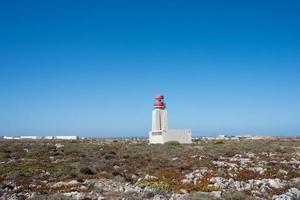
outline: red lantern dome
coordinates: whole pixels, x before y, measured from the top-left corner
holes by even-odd
[[[164,99],[164,96],[162,95],[158,95],[154,97],[156,98],[155,99],[158,101],[154,103],[154,109],[165,109],[166,106],[164,102],[163,103]]]
[[[164,99],[164,96],[162,95],[158,95],[154,97],[156,98],[154,99],[160,100]]]
[[[154,105],[154,106],[159,107],[164,107],[165,106],[164,102],[156,102]]]

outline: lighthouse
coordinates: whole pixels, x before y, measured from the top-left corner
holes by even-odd
[[[164,97],[163,95],[159,95],[155,97],[156,101],[153,108],[154,108],[152,112],[152,131],[167,131],[168,127],[167,114],[166,106],[164,102]]]
[[[168,113],[166,109],[166,106],[163,95],[158,95],[154,97],[156,101],[153,106],[152,117],[152,129],[149,133],[149,143],[152,144],[163,144],[170,141],[176,141],[180,143],[191,143],[192,141],[192,134],[190,129],[177,129],[173,130],[168,129]]]

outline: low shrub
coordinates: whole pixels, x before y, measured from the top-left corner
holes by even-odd
[[[222,140],[218,140],[214,141],[214,144],[224,144],[224,141]]]
[[[167,183],[163,181],[149,181],[145,180],[138,183],[138,185],[139,187],[144,188],[145,188],[145,187],[154,189],[159,190],[165,190],[170,189],[170,185]]]
[[[84,167],[80,169],[80,173],[87,175],[94,175],[95,174],[91,169],[87,167]]]
[[[245,193],[236,191],[230,191],[226,193],[225,193],[223,198],[226,200],[255,200],[255,198],[247,195]]]
[[[166,145],[173,145],[177,146],[181,144],[177,141],[169,141],[164,144]]]

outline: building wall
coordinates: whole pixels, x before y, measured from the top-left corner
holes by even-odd
[[[54,139],[58,139],[69,140],[75,140],[79,138],[76,136],[54,136]]]
[[[150,131],[149,134],[149,143],[152,144],[163,144],[163,137],[162,132],[154,132]]]
[[[167,111],[165,110],[158,109],[154,109],[152,112],[152,131],[157,131],[166,130],[168,129],[167,116]]]
[[[161,130],[165,131],[168,130],[168,123],[167,114],[167,110],[160,110],[161,112],[161,119],[160,117],[161,123]]]
[[[38,139],[38,137],[36,136],[20,136],[21,139]]]
[[[155,109],[152,111],[152,131],[156,131],[161,130],[160,121],[160,114],[159,110]]]
[[[50,139],[50,140],[55,138],[53,137],[55,136],[44,136],[43,139]]]
[[[9,139],[7,140],[12,139],[20,139],[20,137],[6,136],[4,136],[3,139]]]
[[[165,143],[169,141],[178,141],[180,143],[192,143],[192,137],[191,130],[187,129],[184,129],[180,130],[168,130],[166,134],[164,134],[163,139],[163,143]]]
[[[187,129],[182,129],[184,130],[177,130],[159,131],[154,132],[152,131],[149,132],[149,140],[150,144],[163,144],[170,141],[176,141],[180,143],[185,143],[187,144],[192,143],[192,137],[191,130]]]

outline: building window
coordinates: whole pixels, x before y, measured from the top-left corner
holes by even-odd
[[[152,136],[155,136],[162,135],[162,132],[152,132]]]

